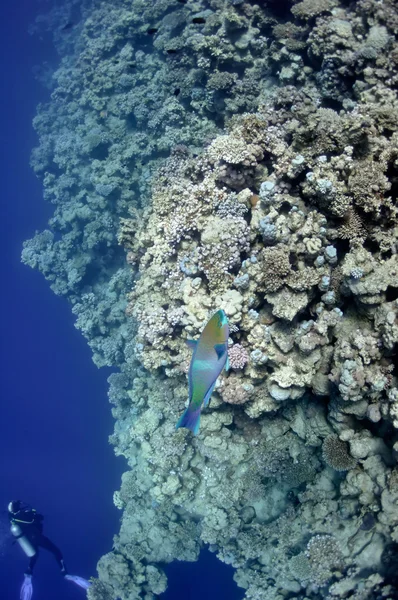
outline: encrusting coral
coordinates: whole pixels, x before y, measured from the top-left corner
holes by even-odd
[[[24,244],[23,261],[43,272],[55,291],[71,300],[77,324],[92,346],[96,365],[115,365],[121,370],[109,379],[115,430],[110,441],[129,464],[114,503],[124,512],[113,550],[99,561],[99,577],[87,594],[91,600],[140,597],[151,600],[167,588],[161,565],[176,560],[196,560],[203,544],[234,569],[236,582],[245,589],[246,600],[325,599],[371,600],[397,597],[398,491],[398,385],[394,361],[398,336],[398,220],[396,195],[398,187],[398,14],[395,2],[326,0],[258,3],[250,0],[152,0],[116,0],[111,8],[102,0],[81,3],[82,20],[67,37],[55,36],[64,58],[53,78],[52,102],[34,119],[41,141],[31,160],[56,208],[48,229]],[[221,307],[230,320],[229,370],[219,377],[210,406],[203,411],[199,436],[174,427],[187,401],[187,372],[191,355],[185,341],[198,338],[210,316]],[[60,19],[65,17],[55,9],[48,19]]]

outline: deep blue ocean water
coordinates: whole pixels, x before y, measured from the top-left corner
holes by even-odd
[[[37,140],[31,124],[37,104],[48,100],[49,94],[33,77],[32,68],[44,60],[56,65],[57,57],[50,40],[28,36],[28,26],[49,3],[36,0],[15,0],[0,3],[1,84],[0,103],[0,164],[1,184],[0,253],[1,309],[0,363],[1,367],[0,464],[0,600],[17,600],[27,561],[17,545],[12,545],[8,531],[5,510],[9,501],[18,498],[30,503],[45,516],[45,533],[62,549],[69,571],[86,577],[97,574],[95,568],[99,557],[112,549],[112,535],[118,531],[120,513],[112,504],[113,491],[119,489],[121,473],[125,470],[125,460],[115,457],[107,439],[114,426],[106,393],[109,370],[98,370],[92,362],[89,348],[81,335],[74,327],[70,307],[64,299],[55,296],[42,276],[20,263],[20,253],[23,240],[31,237],[36,229],[43,229],[53,209],[43,201],[41,185],[29,167],[29,155]],[[170,589],[161,597],[167,600],[223,599],[238,600],[244,595],[232,580],[232,570],[205,550],[196,564],[173,564],[167,569]],[[83,592],[62,579],[52,556],[42,551],[35,571],[33,600],[71,600],[85,597]]]
[[[43,59],[53,62],[57,60],[50,41],[31,37],[26,31],[34,16],[45,4],[30,0],[16,0],[0,5],[1,83],[0,105],[1,243],[1,335],[0,510],[4,510],[11,499],[20,498],[30,503],[45,515],[45,532],[62,550],[70,571],[85,576],[93,575],[98,558],[112,547],[112,537],[118,526],[119,512],[112,505],[113,491],[119,487],[124,461],[115,457],[107,441],[113,426],[107,395],[107,372],[98,370],[92,363],[88,346],[74,326],[70,308],[65,300],[54,295],[43,277],[20,263],[21,242],[44,226],[53,208],[43,201],[41,185],[29,167],[29,154],[37,139],[31,124],[38,102],[47,100],[49,94],[32,76],[32,67]],[[35,571],[33,600],[70,600],[84,596],[83,592],[61,578],[54,558],[43,551]],[[27,561],[20,549],[6,537],[3,513],[0,546],[0,596],[2,600],[17,600]]]

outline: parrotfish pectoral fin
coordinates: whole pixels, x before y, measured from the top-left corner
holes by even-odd
[[[216,382],[214,382],[214,383],[208,391],[204,399],[203,406],[204,404],[204,407],[208,406],[212,393],[213,393]]]
[[[230,363],[228,355],[226,361],[225,366],[225,370],[228,371],[229,371],[230,367]]]
[[[188,429],[192,431],[195,436],[199,431],[200,422],[201,406],[197,409],[192,409],[190,405],[188,407],[178,421],[176,425],[176,429],[183,427]]]
[[[225,354],[226,348],[225,344],[217,344],[213,346],[217,354],[218,359],[219,359]]]
[[[186,340],[186,343],[189,348],[193,350],[197,347],[198,341],[196,340]]]

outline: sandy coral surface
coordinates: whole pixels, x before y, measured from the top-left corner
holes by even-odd
[[[89,342],[95,364],[119,367],[109,380],[115,430],[109,441],[129,465],[113,501],[123,514],[113,549],[98,562],[98,576],[88,594],[90,600],[152,600],[168,587],[163,565],[174,560],[195,561],[204,543],[224,562],[231,565],[247,600],[396,599],[398,595],[398,383],[396,365],[398,334],[398,74],[398,8],[393,0],[310,0],[262,3],[250,0],[115,0],[111,10],[104,0],[82,1],[56,8],[33,28],[53,31],[62,62],[50,78],[51,101],[40,108],[34,122],[40,141],[31,161],[55,210],[48,229],[23,244],[23,262],[42,271],[56,293],[68,297],[78,326]],[[229,345],[230,372],[220,375],[209,407],[203,411],[199,436],[174,427],[188,400],[187,374],[191,353],[185,341],[198,338],[210,315],[223,307],[231,326]],[[78,11],[75,27],[62,33],[62,23]]]

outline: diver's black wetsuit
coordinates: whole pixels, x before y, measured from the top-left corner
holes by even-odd
[[[62,554],[58,547],[48,538],[43,533],[43,516],[30,507],[26,507],[12,514],[11,520],[18,524],[21,529],[23,535],[26,536],[33,546],[37,553],[29,559],[29,566],[26,572],[27,575],[31,575],[39,555],[39,547],[46,549],[53,554],[62,572],[65,574],[66,572]]]

